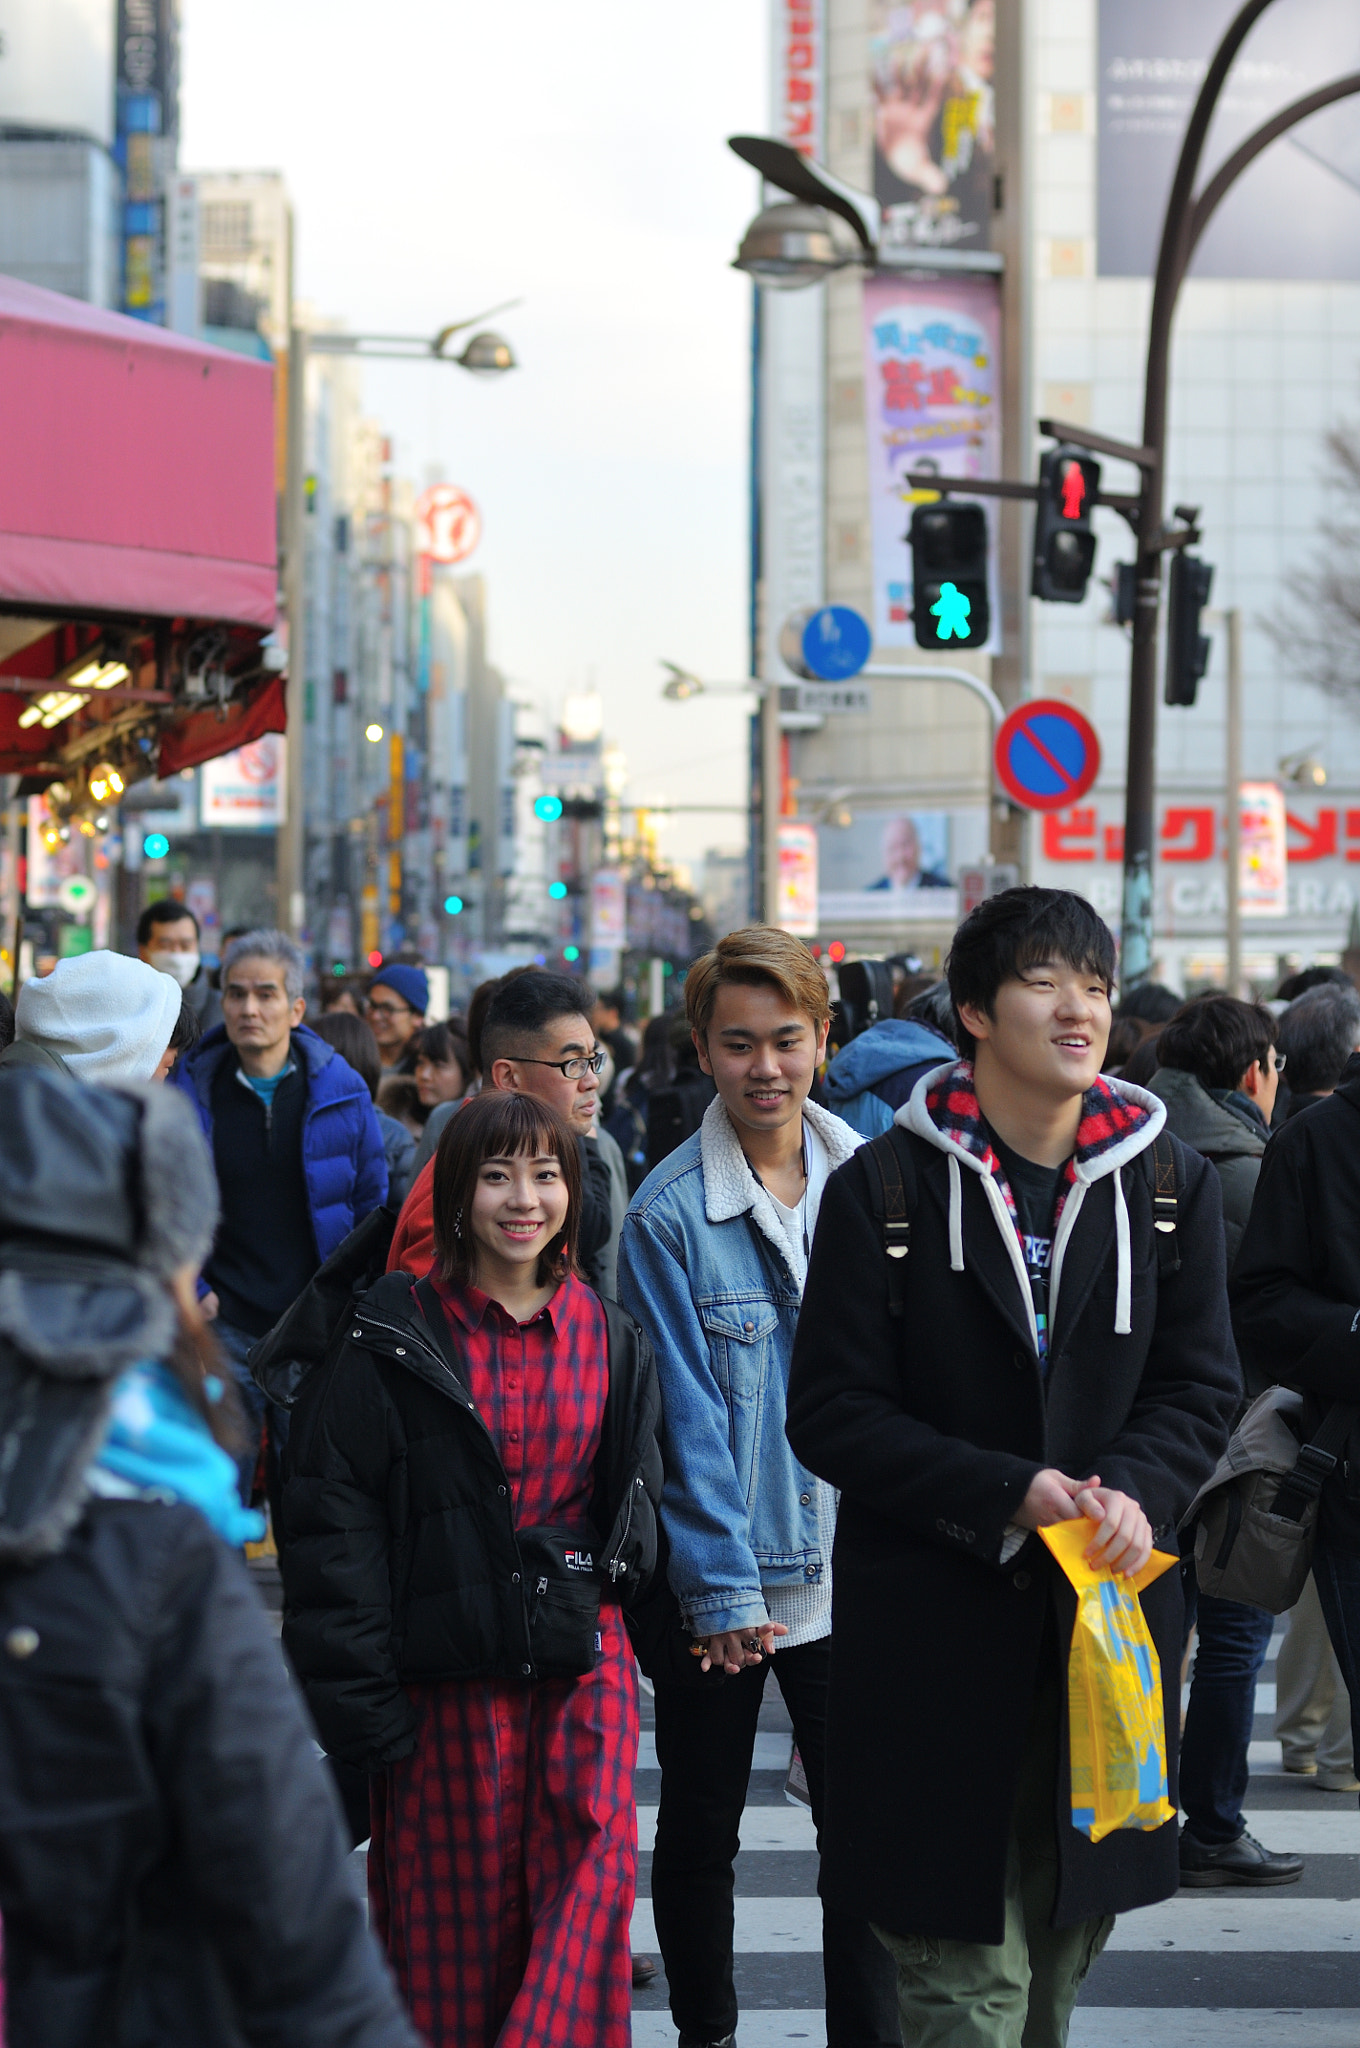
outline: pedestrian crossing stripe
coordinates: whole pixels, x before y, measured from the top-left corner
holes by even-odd
[[[1151,2035],[1178,2048],[1356,2048],[1357,2014],[1350,2008],[1283,2009],[1278,2011],[1242,2009],[1079,2007],[1073,2016],[1068,2048],[1146,2048]],[[794,2048],[794,2044],[810,2044],[815,2048],[825,2041],[825,2013],[817,2009],[755,2010],[742,2011],[739,2027],[740,2048]],[[666,2012],[637,2012],[633,2014],[632,2048],[675,2048],[675,2026]]]
[[[1247,1830],[1276,1849],[1306,1856],[1360,1854],[1360,1810],[1303,1812],[1292,1808],[1245,1812]],[[747,1806],[740,1821],[740,1841],[743,1852],[772,1853],[788,1851],[815,1852],[815,1831],[810,1814],[803,1807],[783,1806]],[[638,1842],[644,1852],[653,1848],[658,1807],[645,1803],[637,1808]],[[1360,2045],[1360,2024],[1356,2025],[1356,2042]]]

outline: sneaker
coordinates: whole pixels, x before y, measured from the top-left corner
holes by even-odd
[[[1282,1758],[1282,1768],[1285,1774],[1312,1777],[1316,1776],[1318,1767],[1315,1757],[1301,1756],[1293,1758],[1286,1756]]]
[[[1253,1886],[1283,1885],[1299,1881],[1304,1867],[1304,1860],[1296,1855],[1269,1852],[1246,1831],[1230,1844],[1204,1845],[1183,1829],[1179,1842],[1180,1880],[1182,1887]]]
[[[1313,1781],[1316,1789],[1330,1792],[1349,1793],[1360,1792],[1360,1781],[1353,1771],[1340,1770],[1317,1767],[1313,1775]]]
[[[737,2037],[735,2031],[716,2041],[708,2041],[696,2036],[680,2034],[678,2048],[736,2048]]]

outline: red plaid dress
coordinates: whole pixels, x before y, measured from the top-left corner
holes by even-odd
[[[415,1752],[372,1781],[372,1838],[368,1863],[371,1915],[417,2025],[434,2048],[628,2048],[631,2035],[629,1929],[637,1876],[633,1775],[639,1732],[634,1660],[617,1605],[602,1609],[603,1655],[594,1672],[578,1680],[446,1682],[408,1687],[421,1719]],[[476,1288],[444,1284],[434,1276],[471,1395],[500,1452],[521,1526],[549,1524],[584,1534],[607,1391],[607,1330],[599,1300],[580,1280],[568,1279],[541,1313],[523,1326]]]

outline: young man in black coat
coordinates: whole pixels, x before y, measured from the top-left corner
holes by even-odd
[[[900,1173],[910,1244],[905,1260],[887,1257],[884,1190],[869,1146],[831,1178],[824,1198],[795,1347],[787,1429],[798,1457],[840,1490],[821,1890],[830,1904],[869,1916],[897,1961],[903,2032],[914,2048],[1061,2048],[1079,1985],[1119,1911],[1169,1897],[1178,1885],[1176,1826],[1111,1833],[1096,1845],[1073,1826],[1064,1682],[1076,1598],[1034,1530],[1085,1515],[1093,1523],[1088,1557],[1132,1575],[1157,1546],[1174,1550],[1176,1524],[1224,1447],[1241,1388],[1227,1317],[1220,1191],[1212,1168],[1168,1138],[1157,1147],[1176,1168],[1175,1243],[1159,1258],[1148,1153],[1164,1124],[1164,1107],[1143,1090],[1102,1077],[1115,953],[1110,935],[1085,900],[1066,892],[1023,888],[987,899],[958,930],[947,970],[966,1057],[922,1078],[887,1139]],[[1174,1800],[1182,1605],[1178,1574],[1168,1572],[1142,1598],[1160,1660],[1171,1793]]]
[[[1281,1382],[1304,1391],[1304,1424],[1312,1434],[1335,1404],[1360,1407],[1360,1059],[1360,1052],[1351,1057],[1334,1092],[1290,1119],[1266,1150],[1251,1214],[1232,1275],[1232,1317],[1245,1368],[1263,1383]],[[1321,1487],[1314,1571],[1318,1595],[1351,1701],[1352,1728],[1360,1723],[1360,1428],[1353,1425],[1341,1456]]]

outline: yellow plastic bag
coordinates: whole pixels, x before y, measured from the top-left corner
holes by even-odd
[[[1044,1528],[1038,1532],[1077,1593],[1078,1609],[1068,1663],[1072,1825],[1096,1843],[1118,1829],[1154,1830],[1175,1816],[1168,1798],[1164,1708],[1159,1661],[1137,1595],[1176,1563],[1173,1557],[1155,1550],[1141,1572],[1129,1579],[1089,1563],[1083,1555],[1097,1526],[1085,1517]]]

